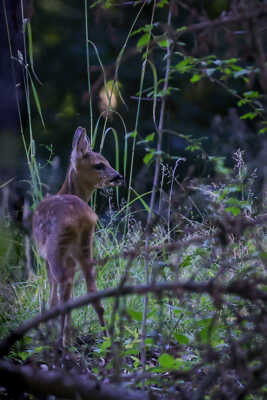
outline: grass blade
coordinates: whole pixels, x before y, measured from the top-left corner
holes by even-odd
[[[40,118],[43,126],[45,129],[45,125],[43,117],[40,103],[38,94],[32,78],[30,74],[29,74],[31,85],[35,102]]]

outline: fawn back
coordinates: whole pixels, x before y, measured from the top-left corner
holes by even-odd
[[[34,213],[33,220],[33,234],[40,256],[46,260],[48,276],[50,287],[50,307],[68,301],[72,296],[72,286],[77,264],[81,267],[86,283],[88,292],[93,292],[97,290],[94,269],[92,265],[93,253],[93,241],[95,229],[98,218],[96,214],[87,204],[95,189],[110,186],[116,186],[122,183],[122,176],[110,166],[109,162],[100,154],[92,151],[89,139],[84,128],[78,127],[74,135],[69,168],[64,182],[58,194],[50,196],[41,201]],[[70,314],[61,316],[61,342],[63,346],[70,342]],[[101,301],[93,303],[101,325],[105,326],[103,315],[104,311]]]

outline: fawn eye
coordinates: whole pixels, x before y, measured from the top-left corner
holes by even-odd
[[[103,163],[99,163],[97,164],[96,164],[92,167],[97,170],[102,170],[106,168],[105,164]]]

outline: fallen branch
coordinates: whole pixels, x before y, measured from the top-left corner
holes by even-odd
[[[128,390],[117,385],[111,384],[104,384],[88,378],[88,375],[81,375],[72,373],[68,373],[57,370],[49,371],[44,371],[40,369],[29,366],[18,366],[8,361],[0,361],[0,384],[8,390],[12,394],[20,394],[24,392],[36,395],[53,395],[62,398],[71,399],[75,399],[106,400],[148,400],[151,398],[149,394],[144,392]]]

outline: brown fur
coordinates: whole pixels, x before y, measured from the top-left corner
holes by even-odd
[[[70,165],[64,182],[58,194],[46,198],[39,204],[34,213],[33,222],[33,234],[40,256],[46,260],[50,290],[50,307],[71,300],[73,280],[77,264],[81,267],[86,283],[88,292],[93,292],[97,290],[94,269],[92,265],[93,255],[93,241],[95,229],[98,218],[96,214],[87,203],[95,190],[100,187],[119,185],[122,181],[122,177],[110,165],[102,155],[91,151],[90,143],[84,128],[77,128],[74,137]],[[71,325],[70,314],[61,316],[61,342],[63,346],[70,343],[70,329]],[[104,316],[104,309],[99,300],[93,304],[101,325],[105,327]]]

